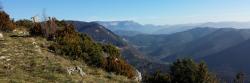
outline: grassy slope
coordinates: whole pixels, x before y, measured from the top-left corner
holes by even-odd
[[[21,37],[16,38],[10,37],[9,36],[13,34],[11,33],[4,33],[4,37],[5,37],[3,41],[0,41],[0,57],[6,57],[0,59],[0,82],[46,82],[44,83],[51,82],[60,82],[58,83],[67,82],[74,82],[95,83],[130,83],[135,81],[125,78],[127,77],[111,74],[100,69],[87,66],[83,62],[79,61],[73,61],[64,57],[49,52],[47,48],[43,48],[44,45],[47,45],[51,43],[42,38],[26,37],[27,38]],[[75,73],[69,76],[66,70],[67,67],[74,67],[76,66],[80,66],[87,75],[88,76],[82,77],[79,75],[81,74]]]

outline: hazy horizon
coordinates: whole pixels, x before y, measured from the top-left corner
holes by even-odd
[[[37,15],[41,16],[43,9],[46,9],[46,14],[49,16],[54,16],[59,19],[73,20],[86,21],[116,21],[131,20],[143,24],[165,25],[186,24],[195,23],[218,22],[249,22],[250,20],[250,5],[247,5],[250,1],[242,0],[238,1],[234,0],[206,0],[201,1],[195,0],[184,1],[178,0],[173,1],[167,0],[146,0],[148,1],[142,0],[90,0],[76,0],[72,1],[66,0],[35,0],[37,1],[31,0],[27,0],[23,1],[19,0],[1,0],[3,6],[5,11],[11,15],[15,19],[22,19],[24,18],[28,19],[33,16]]]

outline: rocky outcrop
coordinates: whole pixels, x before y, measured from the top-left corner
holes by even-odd
[[[22,37],[29,36],[29,32],[25,30],[18,29],[14,29],[16,30],[13,30],[13,36],[16,37]]]
[[[1,32],[0,34],[0,40],[3,40],[4,38],[3,34]]]
[[[143,81],[142,80],[142,76],[141,72],[138,72],[140,71],[136,69],[136,75],[135,80],[139,82]]]
[[[70,75],[74,73],[78,73],[83,77],[87,75],[85,72],[83,72],[82,68],[78,66],[74,67],[68,67],[67,70],[68,74]]]

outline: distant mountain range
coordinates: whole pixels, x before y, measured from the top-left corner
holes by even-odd
[[[144,34],[151,34],[158,30],[165,28],[161,26],[151,25],[144,25],[137,23],[133,21],[95,21],[98,23],[106,27],[110,30],[116,33],[117,32],[133,32],[133,33],[137,32],[137,34],[143,33]]]
[[[172,34],[168,35],[146,35],[126,36],[125,38],[138,49],[146,55],[153,58],[153,59],[162,63],[167,63],[175,61],[176,59],[185,58],[191,58],[197,60],[195,61],[200,61],[204,60],[208,65],[210,69],[214,71],[219,73],[222,77],[228,78],[232,78],[238,72],[245,72],[248,76],[250,73],[250,66],[246,64],[250,63],[250,29],[245,29],[223,28],[211,28],[205,27],[207,28],[196,28],[185,31]]]
[[[133,36],[139,34],[170,34],[178,32],[180,32],[192,29],[198,27],[206,27],[223,28],[227,28],[231,27],[232,28],[236,28],[240,29],[249,28],[250,26],[250,22],[213,22],[201,23],[185,24],[167,25],[155,25],[151,24],[145,25],[140,24],[133,21],[95,21],[98,23],[104,26],[115,33],[122,36]],[[122,34],[124,33],[132,33],[130,34]]]
[[[168,28],[156,28],[161,31],[166,30],[169,32],[163,34],[157,33],[156,35],[157,30],[155,28],[154,32],[144,32],[145,28],[141,25],[137,23],[129,21],[123,22],[112,22],[113,24],[108,23],[104,24],[92,22],[68,21],[74,24],[79,32],[87,33],[89,35],[96,41],[103,43],[109,43],[113,44],[117,46],[121,49],[123,57],[131,64],[142,71],[148,71],[167,70],[169,64],[177,59],[182,58],[191,58],[197,61],[205,61],[208,65],[211,70],[215,72],[221,77],[227,79],[232,79],[235,74],[239,72],[244,72],[248,76],[250,73],[250,66],[247,64],[250,63],[250,50],[250,29],[241,29],[246,28],[248,23],[244,23],[240,26],[236,26],[236,25],[241,23],[230,24],[229,22],[221,23],[205,23],[201,24],[179,25],[172,26],[172,29]],[[223,27],[232,26],[235,24],[235,28],[218,28]],[[129,26],[140,26],[139,28],[133,27],[134,28],[125,28]],[[118,27],[118,25],[123,25],[123,27]],[[216,28],[212,28],[211,26],[217,26]],[[208,27],[200,27],[202,26],[210,26]],[[133,30],[135,28],[138,30]]]

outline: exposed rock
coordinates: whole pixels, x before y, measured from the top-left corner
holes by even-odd
[[[5,59],[8,57],[6,56],[0,56],[0,60]]]
[[[34,46],[35,50],[36,51],[40,53],[41,53],[41,51],[40,47],[37,43],[37,41],[36,43],[33,39],[32,42],[33,40],[32,45]]]
[[[3,40],[4,37],[2,33],[0,33],[0,40]]]
[[[83,72],[82,68],[78,66],[74,67],[68,67],[67,70],[68,74],[71,75],[75,72],[78,73],[83,77],[87,75],[85,72]]]
[[[32,42],[33,46],[34,45],[38,44],[36,42]]]
[[[112,72],[109,72],[108,77],[109,78],[111,78],[115,76],[116,75]]]
[[[138,82],[142,81],[142,76],[141,72],[139,72],[136,68],[136,75],[135,80],[139,81]]]
[[[1,32],[0,34],[0,38],[3,38],[3,34]]]
[[[77,69],[80,74],[82,77],[87,75],[86,74],[86,73],[82,71],[82,67],[81,69],[78,65],[77,68]]]
[[[70,75],[75,71],[74,67],[68,67],[67,70],[68,74]]]
[[[118,62],[120,60],[117,58],[115,58],[115,62]]]
[[[28,31],[15,29],[14,31],[13,29],[13,33],[14,35],[12,36],[21,37],[28,36],[29,34],[29,32]]]
[[[12,59],[6,59],[6,61],[10,61]]]

